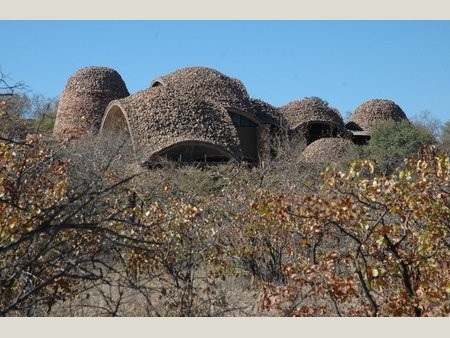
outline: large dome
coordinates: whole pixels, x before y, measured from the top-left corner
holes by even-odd
[[[120,123],[117,112],[119,108],[122,114],[121,118],[132,131],[131,136],[134,142],[140,162],[144,163],[160,153],[170,149],[177,145],[183,146],[187,145],[200,146],[213,150],[228,158],[239,157],[239,140],[236,130],[228,113],[220,104],[209,100],[197,100],[184,96],[180,96],[178,92],[171,87],[163,86],[155,86],[122,99],[111,102],[106,111],[101,130],[115,130],[114,123]]]
[[[173,90],[177,91],[179,95],[188,96],[192,99],[207,100],[222,104],[226,108],[235,108],[245,110],[249,104],[249,97],[245,87],[240,80],[229,77],[214,69],[203,67],[188,67],[173,72],[157,79],[152,82],[152,87],[159,86],[169,87]]]
[[[408,118],[404,112],[397,104],[390,100],[384,99],[373,99],[368,101],[367,101],[357,107],[350,117],[347,127],[349,129],[357,131],[365,131],[370,132],[372,127],[378,122],[391,119],[395,121],[400,121]]]
[[[68,138],[77,137],[90,132],[94,133],[98,131],[104,111],[110,101],[128,96],[129,93],[123,80],[117,71],[112,68],[91,66],[80,69],[70,77],[66,84],[60,99],[53,134],[59,138]]]

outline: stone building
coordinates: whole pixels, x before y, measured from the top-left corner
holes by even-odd
[[[138,161],[142,164],[151,164],[163,158],[182,162],[217,162],[233,160],[257,163],[274,155],[276,145],[288,141],[301,140],[306,148],[305,159],[314,159],[314,149],[320,149],[322,154],[331,143],[338,145],[339,153],[352,142],[363,143],[370,135],[370,128],[376,121],[390,118],[399,119],[407,118],[399,106],[388,100],[371,100],[358,107],[352,115],[349,123],[345,124],[339,111],[317,98],[306,98],[291,102],[281,107],[275,107],[261,100],[250,97],[242,81],[227,76],[214,69],[203,67],[191,67],[180,69],[152,81],[148,88],[130,95],[122,78],[115,70],[104,67],[85,67],[70,77],[61,96],[53,134],[60,139],[78,138],[88,134],[107,134],[112,137],[124,137],[130,140]]]

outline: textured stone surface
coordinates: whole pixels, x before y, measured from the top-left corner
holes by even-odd
[[[393,101],[385,99],[374,99],[365,102],[356,108],[350,117],[346,127],[349,129],[359,131],[370,131],[374,124],[383,120],[393,119],[395,121],[400,121],[407,118],[407,117],[403,110]]]
[[[205,67],[187,67],[176,71],[157,79],[163,86],[175,91],[180,95],[187,96],[201,100],[207,100],[221,104],[226,108],[232,107],[245,110],[249,105],[249,96],[244,86],[240,80],[234,79],[223,74],[216,70]]]
[[[250,99],[244,85],[238,80],[228,77],[213,69],[201,67],[191,67],[181,69],[160,78],[154,80],[151,87],[123,99],[112,102],[108,109],[112,109],[114,104],[121,107],[129,122],[136,148],[142,161],[148,160],[160,151],[174,144],[182,142],[203,142],[212,144],[219,147],[238,160],[242,154],[239,138],[228,111],[244,112],[260,124],[279,124],[280,116],[276,108],[260,100]]]
[[[317,140],[313,142],[305,148],[302,154],[302,158],[305,163],[319,165],[332,163],[344,155],[352,144],[350,140],[342,138],[323,138]]]
[[[203,67],[190,67],[177,70],[154,80],[149,88],[130,95],[120,75],[112,69],[104,67],[86,67],[76,72],[68,81],[60,99],[54,131],[54,135],[60,138],[69,138],[78,137],[84,134],[97,132],[103,119],[109,122],[105,124],[114,134],[124,129],[129,130],[139,160],[143,162],[174,145],[182,143],[201,145],[213,145],[214,150],[220,149],[220,154],[240,160],[242,151],[238,132],[229,114],[231,112],[241,114],[256,123],[256,134],[257,154],[260,159],[267,159],[271,151],[270,143],[284,141],[288,135],[309,138],[309,145],[302,154],[306,161],[327,162],[335,158],[352,142],[347,139],[350,134],[348,129],[370,131],[371,126],[379,120],[391,118],[398,121],[407,117],[404,113],[393,101],[375,99],[364,103],[355,110],[346,127],[338,110],[329,106],[319,99],[311,98],[296,100],[278,108],[258,99],[250,98],[242,82],[227,76],[214,69]]]
[[[262,123],[266,124],[270,124],[278,126],[287,126],[287,123],[283,116],[280,112],[279,109],[259,99],[250,98],[249,103],[247,110],[254,113],[258,120]]]
[[[143,161],[150,159],[153,155],[172,144],[189,141],[195,141],[211,143],[224,149],[235,157],[239,157],[239,139],[230,117],[224,107],[217,103],[207,100],[200,100],[185,96],[181,96],[170,87],[158,86],[137,93],[115,102],[121,106],[128,118],[136,148]]]
[[[88,133],[97,133],[106,107],[112,100],[125,97],[129,95],[128,91],[124,82],[120,75],[113,69],[105,67],[97,67],[93,66],[80,69],[69,78],[60,99],[53,133],[56,137],[61,139],[68,138],[76,138]]]
[[[291,129],[295,129],[301,125],[312,121],[330,123],[342,128],[345,126],[341,115],[337,109],[329,107],[318,100],[307,98],[304,99],[298,100],[289,103],[279,108],[280,113],[281,113]]]

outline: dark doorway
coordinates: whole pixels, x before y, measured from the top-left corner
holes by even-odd
[[[233,112],[229,112],[230,116],[237,131],[240,142],[242,153],[242,157],[244,161],[252,162],[256,162],[258,159],[258,144],[257,140],[258,134],[257,132],[258,124],[246,117],[240,114]]]
[[[230,157],[222,150],[217,147],[204,143],[188,142],[184,142],[172,146],[166,149],[159,152],[158,156],[165,158],[170,161],[184,163],[200,162],[211,163],[215,163],[226,162],[230,160]]]

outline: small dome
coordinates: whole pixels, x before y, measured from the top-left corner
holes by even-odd
[[[311,122],[323,122],[335,125],[338,127],[343,128],[344,124],[342,117],[337,109],[329,107],[325,103],[318,99],[310,98],[304,98],[306,99],[297,100],[289,103],[279,108],[280,113],[282,114],[288,123],[290,128],[294,129],[303,124]]]
[[[98,67],[93,66],[80,69],[71,76],[67,82],[60,99],[53,133],[57,138],[78,137],[90,132],[94,133],[98,131],[104,111],[110,101],[128,96],[129,92],[121,76],[113,69],[105,67]]]
[[[346,126],[348,129],[358,131],[370,131],[375,124],[383,120],[387,120],[391,119],[395,121],[400,121],[408,118],[407,117],[403,110],[396,104],[393,101],[385,99],[374,99],[365,102],[356,108],[350,117],[349,121]]]
[[[155,87],[159,85],[170,87],[181,95],[187,96],[193,99],[207,100],[220,103],[226,108],[230,107],[240,109],[245,109],[248,105],[249,96],[244,86],[241,81],[227,76],[214,69],[203,67],[188,67],[173,72],[153,81],[151,86]]]
[[[303,161],[308,164],[322,165],[326,165],[331,163],[337,160],[345,154],[351,146],[353,144],[350,140],[342,138],[322,138],[313,142],[307,146],[304,150],[302,154]]]

